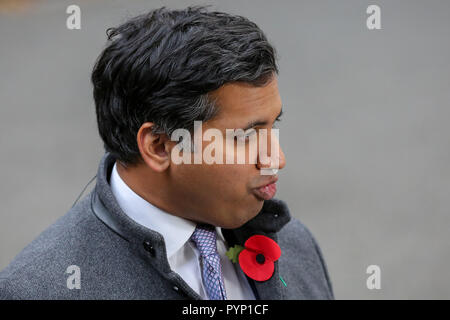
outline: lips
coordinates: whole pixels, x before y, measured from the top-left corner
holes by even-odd
[[[261,200],[269,200],[275,196],[277,189],[276,184],[277,178],[273,178],[271,182],[258,188],[253,189],[253,192],[255,196]]]

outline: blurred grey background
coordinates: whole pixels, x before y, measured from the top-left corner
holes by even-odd
[[[280,125],[280,139],[288,164],[280,174],[278,198],[287,201],[292,213],[309,227],[320,244],[327,263],[337,299],[450,299],[448,268],[450,261],[450,127],[450,1],[364,1],[360,0],[234,1],[116,1],[107,0],[75,1],[15,1],[0,0],[0,143],[1,157],[0,178],[0,269],[4,268],[20,250],[43,230],[69,209],[85,185],[96,173],[104,149],[97,130],[90,80],[91,69],[106,40],[105,30],[133,16],[163,5],[174,9],[196,4],[213,4],[213,9],[244,15],[258,24],[277,48],[280,60],[279,83],[285,114]],[[75,3],[81,7],[81,30],[67,30],[66,7]],[[381,7],[381,30],[368,30],[366,9],[372,3]],[[381,267],[381,290],[368,290],[366,268],[373,264]],[[82,196],[94,186],[94,181]]]

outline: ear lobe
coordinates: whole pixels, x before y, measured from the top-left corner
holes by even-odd
[[[141,127],[138,132],[137,137],[137,142],[142,158],[146,164],[156,172],[162,172],[168,168],[170,164],[170,159],[166,144],[168,140],[167,135],[163,134],[153,134],[151,129],[154,124],[150,122],[145,122]]]

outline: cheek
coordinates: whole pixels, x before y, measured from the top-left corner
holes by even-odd
[[[251,192],[252,178],[254,175],[252,168],[247,165],[225,165],[222,171],[216,175],[217,179],[221,179],[217,182],[220,187],[222,194],[224,194],[227,199],[232,199],[236,204],[253,203],[253,196]]]
[[[173,184],[177,190],[177,194],[182,193],[190,199],[194,201],[198,201],[198,199],[208,199],[207,201],[211,203],[220,203],[227,202],[232,205],[233,202],[246,205],[247,204],[252,205],[254,201],[253,196],[250,189],[254,181],[252,181],[257,173],[254,164],[208,164],[204,163],[200,164],[172,164],[170,168]]]
[[[218,202],[228,201],[226,202],[238,202],[247,201],[250,194],[250,186],[252,174],[250,166],[242,165],[220,164],[214,165],[199,165],[198,172],[198,184],[195,188],[202,187],[202,193],[209,195],[214,195],[213,199],[214,199]]]
[[[232,139],[231,138],[225,141],[224,154],[224,163],[228,161],[229,165],[235,164],[239,164],[242,166],[254,165],[257,163],[258,147],[258,140],[256,132],[249,136],[249,140],[245,142],[238,142]],[[227,150],[234,150],[228,154]]]
[[[215,193],[219,191],[228,193],[236,189],[236,191],[246,189],[248,182],[248,169],[243,168],[244,166],[221,164],[215,164],[211,165],[205,164],[192,164],[190,165],[182,164],[171,167],[171,172],[172,180],[179,185],[190,185],[192,189],[202,189],[206,192]]]

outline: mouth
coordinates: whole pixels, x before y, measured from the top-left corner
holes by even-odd
[[[277,190],[276,183],[278,179],[275,175],[268,183],[262,186],[255,188],[252,190],[254,195],[260,200],[268,200],[272,199],[275,195]]]

